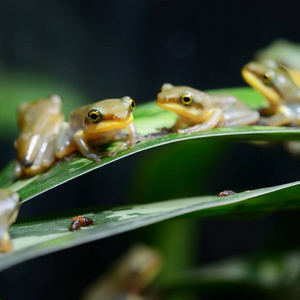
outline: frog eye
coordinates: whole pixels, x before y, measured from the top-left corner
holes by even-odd
[[[269,84],[270,83],[272,79],[272,75],[268,72],[267,72],[263,74],[262,79],[265,84]]]
[[[134,110],[136,106],[135,101],[132,99],[129,100],[130,107],[133,111]]]
[[[193,104],[194,102],[193,96],[192,95],[188,93],[183,93],[185,94],[182,94],[180,98],[180,102],[185,106],[189,106]]]
[[[100,123],[98,122],[102,121],[103,118],[101,114],[98,110],[90,110],[88,113],[88,117],[91,123]]]

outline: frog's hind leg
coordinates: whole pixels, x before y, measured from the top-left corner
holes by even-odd
[[[41,163],[44,168],[46,168],[50,167],[54,163],[56,159],[55,154],[56,140],[56,136],[51,136],[48,141],[47,148],[46,148],[42,158],[42,162]]]
[[[232,118],[228,120],[220,122],[219,122],[218,126],[221,127],[227,127],[242,126],[246,125],[255,124],[259,119],[259,113],[256,111],[247,111],[249,112],[244,112],[234,118]]]
[[[291,123],[292,121],[292,114],[289,108],[288,108],[284,106],[280,106],[274,115],[273,115],[269,117],[260,117],[259,121],[258,122],[259,125],[274,126],[278,126],[287,125]]]
[[[69,123],[65,122],[63,122],[60,127],[59,134],[56,143],[55,152],[55,156],[59,159],[63,158],[63,157],[67,156],[76,150],[76,147],[72,141],[72,134],[70,131],[70,127]]]

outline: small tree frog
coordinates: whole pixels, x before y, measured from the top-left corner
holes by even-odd
[[[18,108],[18,122],[21,132],[19,136],[15,141],[14,145],[17,150],[17,158],[14,169],[14,173],[16,177],[29,177],[38,174],[51,166],[55,161],[55,155],[54,153],[56,141],[59,131],[60,126],[64,119],[64,117],[61,112],[62,102],[60,97],[56,95],[53,95],[48,98],[37,100],[31,103],[22,103]]]
[[[245,81],[265,97],[269,104],[269,107],[260,111],[262,116],[259,121],[259,124],[272,126],[291,125],[300,125],[300,90],[299,88],[292,79],[286,69],[275,64],[255,62],[253,61],[245,65],[242,69],[242,75]]]
[[[63,122],[60,131],[55,152],[56,157],[60,159],[79,149],[82,155],[95,161],[100,163],[101,157],[115,155],[115,152],[96,152],[93,149],[109,143],[116,140],[127,139],[127,146],[132,147],[136,145],[136,135],[135,128],[133,124],[133,111],[136,105],[134,100],[127,96],[120,99],[109,99],[100,101],[93,104],[87,105],[77,109],[71,112],[69,118],[69,122]],[[127,129],[129,136],[124,137],[120,131],[123,127]]]
[[[11,250],[12,250],[12,244],[11,244],[9,235],[7,230],[8,230],[9,225],[13,223],[15,220],[18,214],[20,202],[19,194],[10,190],[0,189],[0,252],[7,252]]]
[[[188,134],[211,129],[215,127],[226,127],[247,125],[255,123],[258,120],[259,116],[258,112],[250,110],[247,106],[234,96],[226,95],[211,95],[187,86],[174,86],[171,84],[167,83],[162,86],[161,91],[157,96],[157,105],[163,109],[172,111],[178,115],[178,119],[174,126],[169,130],[181,133],[188,133]]]

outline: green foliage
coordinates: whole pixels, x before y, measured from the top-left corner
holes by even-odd
[[[261,212],[269,213],[277,209],[300,209],[300,203],[297,198],[300,191],[300,182],[293,183],[251,191],[242,192],[228,197],[209,196],[189,198],[165,201],[147,204],[113,208],[110,210],[103,210],[103,208],[94,208],[66,213],[34,218],[32,219],[19,221],[11,226],[10,232],[13,238],[14,247],[14,251],[7,254],[0,254],[0,270],[30,258],[91,241],[103,238],[152,224],[174,218],[183,218],[232,215],[237,215]],[[82,214],[96,221],[96,225],[92,227],[86,227],[77,232],[70,231],[71,220],[74,215]]]
[[[211,292],[220,292],[227,290],[238,292],[242,295],[251,295],[257,299],[297,299],[299,295],[300,261],[300,250],[295,250],[290,252],[267,252],[249,256],[233,258],[225,261],[205,265],[200,268],[178,273],[169,277],[167,281],[161,283],[160,289],[172,294],[184,291]]]
[[[7,254],[0,254],[0,271],[35,257],[124,232],[168,220],[157,227],[152,226],[142,230],[143,240],[153,245],[158,245],[168,261],[165,268],[167,272],[161,287],[166,290],[175,290],[181,281],[183,290],[195,284],[196,288],[224,286],[224,284],[239,284],[244,287],[255,286],[261,291],[273,294],[277,292],[276,280],[280,281],[277,270],[272,273],[277,278],[272,284],[272,289],[254,279],[258,276],[269,277],[260,268],[264,262],[264,257],[257,261],[257,269],[248,273],[240,266],[253,265],[253,261],[246,258],[241,258],[216,265],[208,266],[202,270],[184,273],[174,277],[170,276],[191,263],[193,242],[197,233],[191,231],[196,217],[243,217],[268,215],[276,210],[292,210],[300,208],[299,196],[300,182],[295,182],[282,185],[242,192],[231,196],[220,198],[216,195],[204,196],[206,183],[214,167],[223,157],[233,140],[248,141],[280,141],[299,140],[299,128],[248,126],[233,128],[219,128],[191,135],[181,135],[174,133],[138,143],[135,148],[119,150],[120,143],[110,144],[108,149],[117,151],[117,156],[104,158],[98,164],[79,155],[72,156],[69,161],[61,161],[47,171],[32,178],[16,180],[13,176],[13,162],[10,162],[0,174],[0,188],[6,188],[18,191],[25,205],[31,205],[27,201],[46,191],[84,174],[131,155],[154,148],[158,148],[147,152],[134,171],[132,186],[128,187],[131,202],[129,206],[113,208],[94,207],[17,221],[9,230],[13,240],[14,250]],[[176,114],[159,109],[153,101],[146,104],[138,106],[134,113],[137,132],[143,135],[156,132],[163,127],[169,127],[176,121]],[[210,92],[231,94],[237,96],[253,109],[258,109],[266,106],[265,100],[251,88],[234,88],[214,91]],[[81,229],[77,232],[70,232],[71,218],[79,214],[96,220],[96,226]],[[28,95],[28,99],[23,95],[25,101],[44,96],[46,90],[42,89],[43,95],[36,91],[36,96]],[[3,120],[8,124],[15,124],[3,114]],[[178,238],[181,242],[181,257],[178,256]],[[4,94],[0,94],[2,100],[10,95]],[[283,270],[288,269],[288,264],[283,263]],[[161,151],[157,146],[164,146],[165,151]],[[229,270],[233,270],[233,275],[228,277]],[[19,94],[10,98],[19,99]]]
[[[243,140],[277,140],[282,141],[299,139],[300,132],[297,128],[254,126],[246,126],[248,127],[219,128],[190,135],[174,133],[151,140],[140,142],[134,148],[130,149],[119,150],[120,143],[115,143],[109,146],[109,149],[118,152],[116,156],[104,158],[98,164],[88,159],[78,156],[74,156],[68,161],[60,162],[49,170],[44,173],[29,179],[15,180],[12,173],[13,164],[8,165],[0,174],[0,188],[7,188],[19,192],[23,202],[41,193],[72,179],[98,168],[138,152],[180,141],[198,139],[226,139],[231,138]],[[155,102],[152,102],[138,106],[135,112],[135,123],[138,133],[143,135],[157,132],[159,128],[169,127],[175,122],[176,118],[175,114],[162,110],[156,106]],[[252,99],[252,107],[258,108],[264,106],[264,101],[258,93],[248,88],[231,89],[221,90],[222,93],[226,93],[238,96],[243,100],[250,103],[250,99]]]

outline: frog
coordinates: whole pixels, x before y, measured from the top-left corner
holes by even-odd
[[[13,247],[10,238],[8,231],[9,225],[14,222],[18,214],[20,203],[20,198],[17,192],[5,189],[0,189],[0,252],[7,252],[11,251]]]
[[[284,39],[278,39],[273,41],[266,47],[258,50],[254,55],[254,60],[263,63],[270,61],[276,62],[278,65],[282,65],[290,69],[293,69],[300,72],[300,43],[294,43],[288,40]]]
[[[287,40],[283,39],[276,39],[271,44],[264,48],[258,50],[254,55],[253,60],[276,68],[280,66],[280,67],[285,69],[289,74],[292,79],[296,85],[300,87],[300,44],[291,42]]]
[[[245,104],[235,97],[230,95],[214,95],[208,94],[196,89],[186,86],[175,86],[169,83],[164,83],[161,89],[157,96],[157,104],[160,108],[171,111],[177,114],[178,118],[173,127],[168,129],[171,132],[176,132],[180,134],[189,134],[211,129],[215,127],[226,127],[247,125],[256,123],[259,118],[258,112],[250,110]]]
[[[31,177],[44,171],[54,164],[56,160],[55,151],[56,142],[61,124],[64,120],[64,115],[61,113],[62,103],[61,97],[57,95],[52,95],[48,97],[36,100],[30,103],[21,103],[18,108],[18,125],[20,129],[20,134],[14,143],[14,145],[17,151],[17,158],[14,167],[14,175],[17,177]]]
[[[135,244],[132,248],[114,263],[114,265],[104,275],[96,280],[83,294],[82,300],[111,299],[109,300],[126,299],[148,299],[148,295],[152,299],[148,294],[154,291],[149,286],[162,270],[163,268],[164,260],[162,255],[159,250],[156,249],[143,244]],[[84,274],[88,274],[85,269]]]
[[[268,107],[260,110],[261,116],[259,122],[260,125],[275,126],[289,125],[296,126],[300,125],[300,89],[290,76],[286,69],[278,65],[267,62],[262,63],[262,62],[251,61],[242,68],[242,75],[245,81],[265,97],[268,103]]]
[[[117,153],[112,151],[99,152],[94,149],[115,141],[126,140],[122,147],[134,147],[137,140],[137,136],[133,121],[133,111],[136,106],[135,101],[128,96],[121,98],[101,100],[95,103],[86,105],[71,112],[67,122],[63,122],[60,128],[55,151],[55,155],[59,160],[78,150],[85,157],[93,160],[98,164],[102,157],[113,156]],[[120,131],[125,128],[128,130],[128,136]]]

